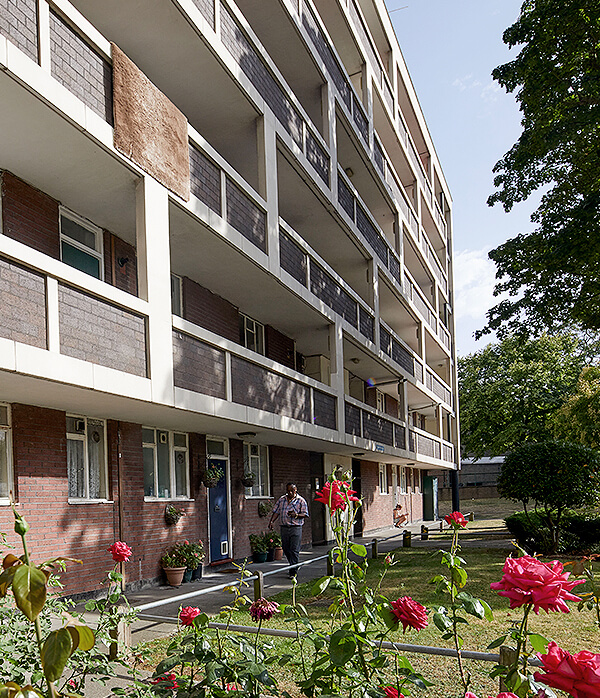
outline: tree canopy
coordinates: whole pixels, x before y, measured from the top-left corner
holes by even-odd
[[[550,421],[567,396],[575,392],[578,378],[587,361],[586,350],[574,335],[544,336],[535,340],[521,341],[513,335],[458,360],[461,439],[463,452],[478,457],[488,455],[502,455],[526,442],[544,441],[552,437]]]
[[[558,438],[580,443],[595,449],[600,449],[600,367],[594,366],[589,366],[584,368],[578,380],[575,392],[567,398],[553,418],[553,425],[554,434]]]
[[[532,220],[538,227],[532,232],[519,234],[490,252],[489,256],[497,266],[495,295],[508,294],[489,311],[487,325],[477,336],[494,331],[501,337],[514,332],[528,335],[574,327],[595,330],[600,329],[600,3],[596,0],[525,0],[517,21],[504,32],[503,39],[510,47],[521,46],[520,51],[514,60],[495,69],[491,75],[509,92],[514,92],[522,113],[522,135],[494,168],[496,192],[487,200],[489,204],[501,203],[506,211],[541,188],[544,193]]]

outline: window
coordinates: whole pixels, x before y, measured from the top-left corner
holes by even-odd
[[[188,438],[186,433],[182,433],[165,431],[152,428],[142,428],[144,476],[144,496],[164,499],[189,498]]]
[[[70,499],[103,500],[107,499],[108,487],[106,449],[106,428],[104,420],[93,419],[77,416],[67,415],[66,420],[67,445],[68,485],[68,495]]]
[[[250,350],[258,353],[264,355],[264,326],[260,323],[245,315],[240,314],[240,343],[245,347]]]
[[[266,497],[270,495],[269,469],[268,462],[268,451],[266,446],[260,446],[256,444],[244,443],[244,471],[253,473],[255,482],[251,488],[245,488],[247,497]]]
[[[0,404],[0,500],[8,500],[10,496],[12,488],[12,471],[10,415],[9,406]]]
[[[387,469],[387,464],[379,464],[379,486],[380,494],[388,494],[389,492],[388,486]]]
[[[62,209],[60,217],[61,260],[67,264],[99,279],[103,279],[103,259],[102,230],[89,222],[73,213]]]
[[[382,412],[385,412],[385,395],[382,391],[376,390],[376,409]]]
[[[172,314],[181,317],[183,316],[182,309],[182,277],[171,273],[171,294]]]
[[[415,492],[421,492],[422,486],[422,471],[419,469],[415,469],[413,470],[414,478],[414,488]]]
[[[402,493],[406,493],[407,491],[406,474],[406,468],[402,467],[399,468],[400,474],[399,485],[401,494]]]

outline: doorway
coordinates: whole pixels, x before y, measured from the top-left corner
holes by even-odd
[[[215,487],[208,488],[209,543],[210,563],[217,562],[231,558],[232,554],[231,546],[229,500],[229,470],[228,447],[227,441],[214,439],[207,439],[207,464],[221,468],[225,475]]]

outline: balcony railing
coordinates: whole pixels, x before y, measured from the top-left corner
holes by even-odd
[[[201,396],[219,399],[247,408],[273,414],[278,419],[296,420],[308,425],[335,430],[337,425],[336,416],[337,400],[332,390],[327,386],[246,349],[180,318],[174,317],[173,338],[174,382],[176,387],[198,394],[201,405]],[[257,422],[261,416],[256,415]]]
[[[280,218],[280,263],[282,268],[306,288],[320,301],[324,303],[356,329],[369,341],[374,342],[374,313],[356,293],[302,238],[284,220]]]
[[[374,442],[388,447],[402,449],[406,449],[406,428],[403,422],[388,415],[384,416],[368,406],[346,395],[345,400],[345,428],[346,434]]]
[[[419,455],[438,460],[442,460],[448,463],[454,463],[454,446],[443,440],[422,430],[411,427],[409,430],[409,450]]]

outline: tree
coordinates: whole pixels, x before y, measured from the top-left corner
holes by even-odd
[[[595,0],[525,0],[517,21],[504,32],[503,39],[510,47],[523,46],[515,60],[497,67],[491,75],[509,92],[514,92],[522,113],[522,134],[512,148],[494,167],[496,192],[488,199],[488,204],[501,203],[506,211],[541,187],[545,192],[531,220],[539,226],[531,233],[518,235],[491,251],[489,256],[497,265],[495,296],[508,292],[508,297],[489,310],[487,326],[476,335],[497,331],[499,338],[515,332],[529,336],[546,330],[553,332],[572,327],[600,330],[600,4]]]
[[[578,380],[575,393],[567,398],[563,405],[553,417],[555,437],[580,443],[596,449],[600,448],[600,368],[596,366],[590,366],[584,368]]]
[[[536,515],[535,519],[543,522],[548,534],[548,553],[555,553],[559,545],[560,524],[563,513],[569,508],[577,508],[596,503],[600,495],[600,454],[584,446],[565,442],[548,441],[543,443],[524,444],[506,456],[498,481],[498,491],[501,497],[522,503],[526,514],[528,502],[533,502]],[[529,518],[531,528],[535,528],[534,520]]]
[[[521,341],[513,335],[458,360],[462,452],[480,457],[486,454],[501,455],[526,442],[544,441],[552,436],[548,421],[562,405],[565,397],[575,392],[577,380],[587,360],[584,347],[574,335],[543,336],[535,340]]]

